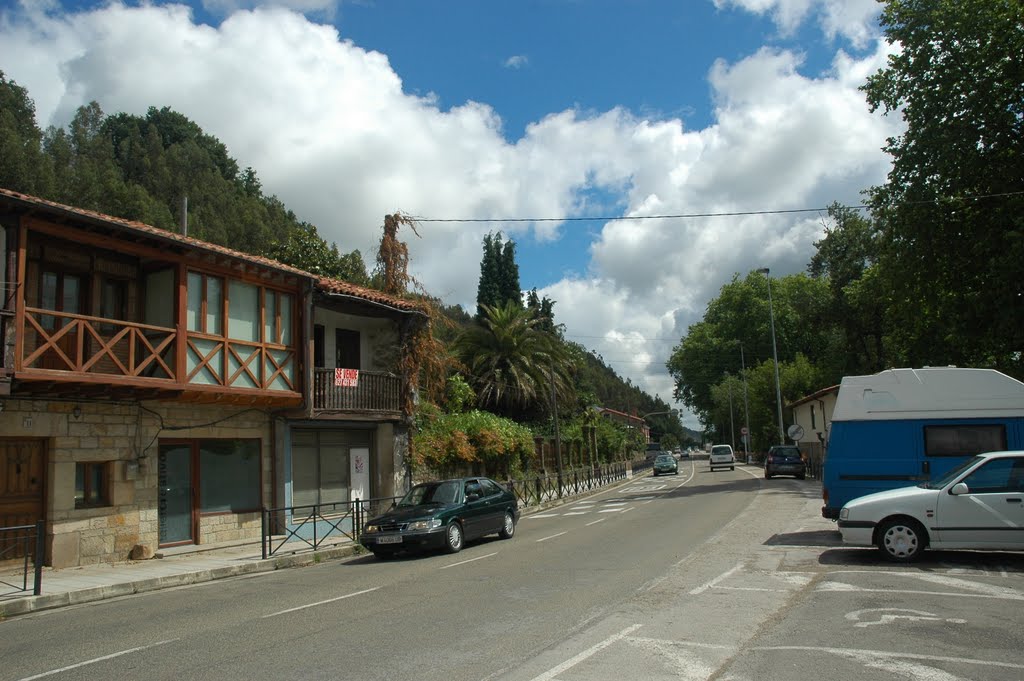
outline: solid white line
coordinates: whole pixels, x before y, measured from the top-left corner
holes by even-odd
[[[536,540],[536,543],[538,543],[567,534],[567,531],[564,531],[557,534],[546,537]]]
[[[171,639],[122,651],[75,664],[56,669],[20,679],[19,681],[30,681],[60,673],[88,665],[136,652],[177,641],[180,639]]]
[[[1018,601],[1024,601],[1024,594],[1018,595],[1009,594],[1005,595],[995,594],[950,592],[935,592],[919,590],[887,589],[881,589],[863,588],[840,582],[822,582],[815,591],[821,593],[893,593],[903,595],[925,595],[968,598],[975,598]]]
[[[440,567],[440,570],[446,569],[457,566],[462,565],[487,558],[497,555],[497,551],[486,555],[485,555],[469,559],[455,563]]]
[[[379,586],[368,589],[337,597],[318,602],[284,610],[274,613],[262,616],[262,618],[267,618],[279,615],[293,612],[321,605],[363,594],[375,591],[381,588]]]
[[[726,579],[743,567],[741,563],[728,570],[709,582],[694,589],[689,592],[690,595],[698,595],[709,589],[714,587],[718,583]]]
[[[618,633],[580,653],[559,665],[536,677],[530,681],[550,681],[559,674],[569,669],[625,637],[642,626],[639,624],[634,624]]]
[[[601,522],[603,522],[608,519],[606,518],[600,518],[600,519],[587,523],[586,526],[590,526]]]

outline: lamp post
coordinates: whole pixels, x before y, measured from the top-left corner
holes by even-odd
[[[779,444],[785,444],[784,428],[783,419],[780,382],[775,329],[774,316],[769,275],[770,271],[768,267],[757,269],[757,272],[765,274],[768,287],[768,296],[770,312],[770,319],[773,354],[776,389],[779,441]]]
[[[750,463],[750,446],[749,413],[748,402],[747,383],[745,369],[745,363],[742,343],[740,343],[741,361],[741,373],[743,377],[744,403],[744,433],[743,437],[745,458],[747,463]]]

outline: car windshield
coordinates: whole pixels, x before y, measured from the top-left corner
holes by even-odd
[[[967,460],[947,473],[943,477],[933,481],[928,481],[920,483],[918,487],[926,489],[941,489],[947,485],[960,475],[967,469],[984,458],[978,455]]]
[[[674,458],[670,455],[659,455],[656,460],[657,463],[670,463],[674,461]]]
[[[458,497],[459,489],[459,481],[452,480],[438,482],[424,483],[413,487],[398,503],[397,507],[411,507],[423,505],[443,505],[455,503]]]

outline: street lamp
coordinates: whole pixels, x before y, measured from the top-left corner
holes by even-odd
[[[785,444],[781,394],[775,330],[774,316],[770,283],[769,268],[765,267],[757,270],[757,272],[765,274],[768,287],[768,298],[769,302],[771,331],[776,389],[778,417],[779,444]]]

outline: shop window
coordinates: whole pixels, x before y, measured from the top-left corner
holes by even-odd
[[[260,510],[260,456],[261,444],[259,440],[200,440],[199,448],[200,511],[204,513],[247,512]]]

